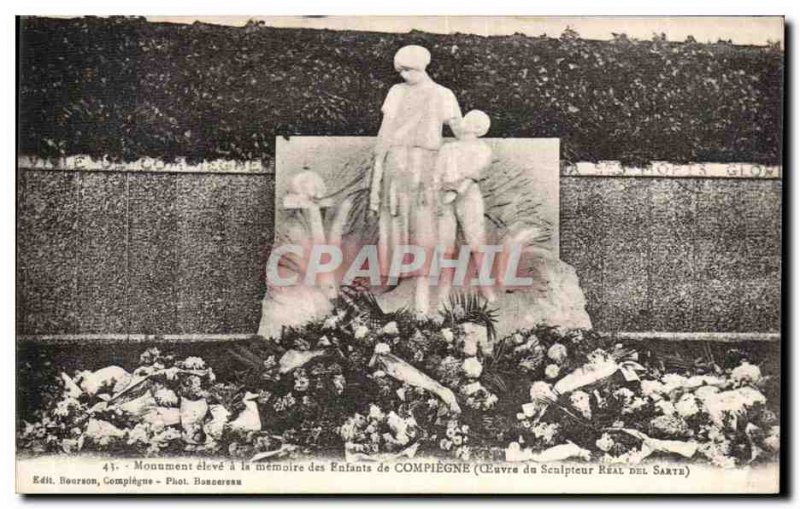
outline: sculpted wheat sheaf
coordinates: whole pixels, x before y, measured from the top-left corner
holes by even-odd
[[[550,493],[775,494],[781,492],[781,363],[783,18],[777,17],[515,18],[358,17],[177,19],[158,17],[31,17],[19,18],[20,117],[17,192],[17,491],[24,493],[358,493],[405,494]]]

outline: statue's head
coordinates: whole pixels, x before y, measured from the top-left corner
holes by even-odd
[[[470,110],[458,124],[457,133],[460,136],[470,134],[476,137],[481,137],[488,133],[491,123],[490,117],[484,112],[480,110]]]
[[[326,195],[327,191],[324,181],[320,175],[312,170],[304,169],[305,170],[293,176],[289,183],[288,190],[290,193],[303,196],[314,199],[321,199]]]
[[[427,79],[426,68],[430,62],[431,58],[430,52],[426,48],[416,45],[403,46],[395,55],[394,60],[394,67],[401,75],[406,82],[413,85]]]

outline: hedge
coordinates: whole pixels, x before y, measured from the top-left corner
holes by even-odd
[[[631,164],[663,159],[674,162],[705,161],[781,164],[783,51],[779,46],[739,46],[729,43],[670,42],[659,36],[645,42],[618,35],[611,41],[585,40],[569,29],[558,38],[520,35],[486,37],[464,34],[438,35],[419,32],[404,34],[273,28],[254,22],[244,27],[150,23],[141,18],[20,19],[19,143],[21,153],[50,157],[79,154],[129,161],[143,157],[202,159],[272,160],[275,135],[375,135],[380,122],[380,106],[389,87],[399,79],[392,66],[393,53],[404,44],[421,44],[432,50],[433,60],[429,70],[434,79],[454,90],[464,111],[477,107],[489,113],[493,121],[490,137],[561,137],[563,158],[570,161],[620,160]]]

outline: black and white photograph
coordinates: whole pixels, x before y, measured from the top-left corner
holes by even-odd
[[[15,391],[16,490],[28,494],[779,494],[782,483],[783,326],[785,30],[783,16],[657,17],[389,16],[51,16],[17,16]]]

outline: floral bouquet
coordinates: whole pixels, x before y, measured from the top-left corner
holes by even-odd
[[[402,416],[392,411],[386,413],[377,405],[372,404],[367,415],[357,413],[350,417],[339,427],[338,431],[345,444],[345,453],[348,461],[364,460],[381,461],[403,457],[413,458],[419,446],[417,422],[412,415]]]
[[[305,454],[343,455],[350,460],[376,460],[423,455],[469,460],[545,461],[580,460],[634,464],[656,455],[732,468],[776,459],[779,452],[778,381],[761,370],[751,352],[728,348],[717,358],[709,352],[694,360],[665,354],[657,345],[644,342],[623,342],[589,331],[540,326],[495,338],[492,310],[475,298],[458,297],[437,317],[421,317],[404,310],[385,314],[369,294],[345,292],[331,315],[297,328],[286,328],[279,337],[234,344],[225,350],[228,382],[217,382],[215,374],[199,356],[179,359],[148,348],[133,371],[111,365],[99,370],[60,374],[55,398],[38,412],[37,420],[23,423],[17,435],[21,449],[38,453],[98,451],[126,454],[206,454],[265,460]]]
[[[201,358],[191,357],[181,360],[162,355],[157,348],[145,350],[140,359],[140,365],[131,373],[118,366],[110,366],[94,371],[81,371],[72,376],[62,372],[60,379],[62,392],[53,412],[43,413],[36,423],[25,423],[20,437],[23,447],[42,452],[76,452],[82,450],[110,451],[117,450],[140,450],[148,454],[191,447],[213,441],[214,432],[208,433],[209,416],[220,412],[209,403],[216,376]]]

